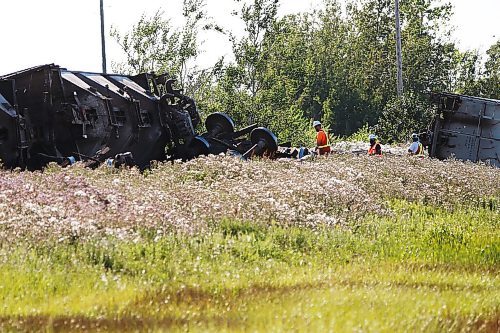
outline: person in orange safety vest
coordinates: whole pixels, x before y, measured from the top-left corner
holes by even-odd
[[[369,135],[370,147],[368,151],[368,155],[372,156],[376,155],[378,156],[382,156],[382,151],[381,146],[377,139],[377,137],[373,134],[371,134]]]
[[[317,134],[316,139],[316,152],[320,155],[325,155],[330,153],[331,151],[328,135],[322,128],[322,125],[320,121],[313,121],[313,126],[316,130]]]

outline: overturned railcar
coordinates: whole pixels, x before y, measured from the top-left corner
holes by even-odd
[[[174,88],[175,80],[150,74],[142,74],[135,76],[70,71],[56,65],[50,64],[24,70],[0,77],[0,159],[6,168],[18,167],[32,169],[40,169],[50,161],[65,164],[80,160],[91,166],[123,153],[133,156],[133,163],[142,168],[147,167],[152,160],[187,159],[204,154],[224,152],[231,148],[241,154],[263,154],[277,146],[277,139],[266,129],[251,126],[239,131],[235,130],[233,121],[225,114],[217,113],[206,118],[207,132],[199,135],[196,130],[201,121],[200,114],[193,99],[183,94],[181,90]]]
[[[431,95],[432,104],[436,106],[436,115],[433,123],[432,138],[430,149],[430,156],[442,159],[453,157],[465,161],[484,162],[500,168],[500,101],[496,100],[446,93],[435,93]]]

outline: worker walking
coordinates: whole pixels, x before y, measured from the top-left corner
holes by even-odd
[[[316,152],[320,155],[325,155],[330,153],[331,149],[328,136],[326,132],[322,129],[322,125],[320,121],[314,121],[313,123],[313,127],[314,127],[317,133],[316,140]]]
[[[422,158],[425,156],[424,153],[424,148],[421,142],[420,142],[418,134],[414,133],[412,135],[412,139],[413,141],[408,150],[409,155],[410,155]]]
[[[368,155],[373,156],[377,155],[378,156],[382,156],[382,149],[380,144],[378,140],[377,139],[376,135],[372,134],[370,134],[369,137],[370,147],[368,151]]]

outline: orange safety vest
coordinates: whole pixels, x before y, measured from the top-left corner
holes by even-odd
[[[328,136],[325,131],[322,129],[318,131],[317,136],[317,146],[319,150],[319,154],[322,155],[330,153],[331,150],[328,138]]]
[[[376,143],[372,146],[371,145],[368,151],[368,155],[372,156],[375,155],[376,155],[376,149],[377,145],[381,146],[380,145],[378,142]],[[381,153],[379,156],[380,156],[383,154]]]

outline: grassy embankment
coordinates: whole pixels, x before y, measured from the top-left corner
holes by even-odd
[[[162,166],[145,176],[132,171],[86,170],[79,168],[69,170],[49,169],[45,174],[2,173],[0,182],[4,195],[0,204],[0,327],[4,330],[41,330],[68,331],[105,330],[280,331],[473,331],[498,332],[500,316],[500,250],[499,171],[482,166],[391,158],[372,160],[362,157],[337,156],[327,160],[303,164],[268,162],[246,163],[229,159],[213,159],[192,162],[186,165]],[[214,197],[194,199],[190,206],[171,206],[168,216],[162,215],[168,200],[179,201],[191,191],[197,192],[207,188],[218,193]],[[292,191],[283,196],[303,201],[286,203],[287,219],[272,214],[281,208],[269,204],[269,200],[280,200],[284,190]],[[240,186],[251,186],[249,202],[235,210],[233,196]],[[317,198],[315,185],[303,186],[293,175],[325,180],[320,185],[329,189]],[[131,222],[110,224],[110,230],[103,226],[115,217],[124,220],[128,217],[145,220],[138,225]],[[380,174],[375,180],[366,170],[375,165]],[[244,219],[255,205],[260,208],[251,219]],[[62,191],[64,200],[50,200],[50,196]],[[188,219],[180,224],[171,223],[172,216]],[[113,186],[119,188],[124,197],[113,196]],[[192,210],[192,205],[202,206],[209,200],[202,212]],[[89,209],[93,205],[102,205],[100,214]],[[155,203],[159,210],[138,209]],[[432,167],[437,174],[414,178],[429,172]],[[311,212],[316,204],[323,215]],[[217,205],[230,207],[221,212]],[[84,191],[98,193],[93,197]],[[9,203],[4,199],[14,194]]]

